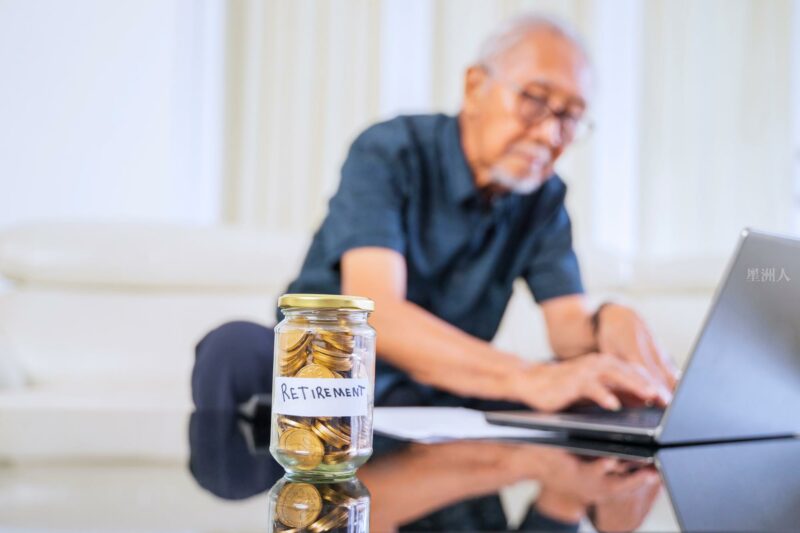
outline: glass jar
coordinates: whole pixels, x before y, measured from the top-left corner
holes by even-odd
[[[372,422],[375,369],[375,331],[366,321],[374,306],[373,301],[363,297],[330,295],[288,294],[279,298],[279,305],[285,317],[275,328],[270,452],[289,474],[298,477],[340,479],[351,476],[372,454]]]
[[[329,531],[345,531],[355,533],[369,532],[369,513],[370,497],[368,491],[361,481],[354,477],[342,482],[320,481],[298,481],[284,477],[273,486],[268,495],[269,507],[268,515],[270,530],[275,532],[292,531],[307,531],[318,533]]]

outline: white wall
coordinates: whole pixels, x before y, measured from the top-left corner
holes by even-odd
[[[124,218],[210,223],[222,220],[272,230],[310,230],[317,225],[337,184],[340,165],[352,136],[372,121],[405,111],[457,110],[463,68],[472,58],[478,43],[497,22],[521,10],[549,11],[572,21],[587,38],[599,75],[594,137],[571,150],[560,169],[571,184],[570,200],[577,240],[590,278],[628,283],[642,260],[661,277],[672,276],[678,260],[688,279],[713,254],[712,263],[720,267],[741,225],[752,224],[784,232],[800,226],[800,208],[792,196],[800,186],[797,154],[800,128],[800,92],[788,89],[792,71],[797,88],[799,0],[699,0],[695,2],[571,0],[436,1],[416,0],[259,1],[191,0],[74,0],[0,0],[0,226],[39,217]],[[700,285],[717,277],[715,268],[697,275]]]
[[[215,222],[218,218],[220,170],[219,155],[221,88],[222,3],[185,0],[69,0],[0,0],[0,204],[0,227],[40,217],[71,217]]]
[[[327,210],[327,200],[338,184],[340,166],[352,137],[369,124],[400,112],[455,112],[460,105],[464,68],[472,61],[479,43],[502,20],[522,11],[549,12],[572,22],[586,38],[599,81],[591,113],[596,126],[592,137],[570,149],[557,168],[570,185],[569,206],[585,274],[591,286],[650,286],[712,289],[743,226],[790,233],[800,212],[792,175],[797,169],[798,142],[792,139],[800,98],[789,86],[800,56],[796,29],[800,0],[619,0],[442,0],[295,2],[244,0],[236,2],[238,18],[232,19],[236,58],[243,56],[238,77],[228,79],[234,115],[245,119],[229,121],[232,143],[227,151],[226,220],[272,231],[313,230]]]

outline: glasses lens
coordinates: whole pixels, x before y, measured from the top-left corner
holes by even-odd
[[[531,95],[522,92],[519,99],[519,108],[518,110],[520,118],[525,124],[530,125],[534,124],[544,119],[549,113],[547,106],[545,101]]]

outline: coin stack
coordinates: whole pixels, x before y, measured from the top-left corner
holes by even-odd
[[[355,523],[365,514],[359,512],[359,499],[349,492],[347,483],[315,484],[304,482],[288,482],[279,489],[275,506],[273,530],[281,532],[310,531],[314,533],[320,533],[339,528],[346,528],[353,531],[364,530],[364,524]]]
[[[320,331],[316,333],[300,330],[293,330],[280,334],[278,343],[280,348],[280,375],[284,376],[329,378],[348,377],[353,367],[353,355],[355,344],[355,337],[348,331]]]
[[[315,332],[304,330],[290,330],[278,336],[280,376],[310,378],[326,378],[333,379],[351,376],[353,369],[355,338],[345,327],[334,331],[323,330]],[[303,417],[280,415],[278,419],[279,436],[278,447],[279,452],[294,459],[296,468],[303,470],[312,470],[322,463],[326,465],[337,465],[351,459],[356,451],[351,448],[351,429],[349,417]]]

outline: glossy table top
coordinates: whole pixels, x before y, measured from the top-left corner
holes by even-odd
[[[780,439],[668,448],[654,450],[576,441],[455,441],[432,444],[411,443],[375,436],[373,458],[359,470],[358,479],[366,490],[371,530],[458,531],[492,530],[633,531],[795,531],[800,525],[800,439]],[[34,469],[0,469],[0,531],[265,531],[290,529],[275,521],[269,490],[281,481],[284,472],[268,453],[269,422],[247,421],[228,414],[194,414],[187,425],[191,454],[189,465],[120,465],[97,463],[65,467],[41,465]]]

